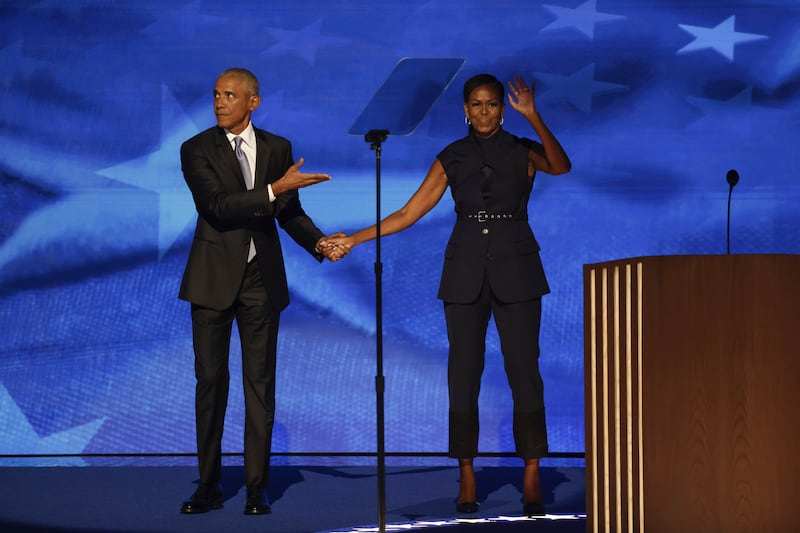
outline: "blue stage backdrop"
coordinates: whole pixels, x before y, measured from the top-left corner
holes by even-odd
[[[0,4],[0,320],[0,454],[194,453],[193,365],[188,304],[176,298],[196,213],[179,168],[180,142],[214,124],[211,94],[216,75],[230,65],[249,68],[261,78],[263,102],[253,123],[292,139],[295,158],[306,157],[304,170],[329,172],[334,180],[302,191],[303,205],[325,232],[353,231],[375,220],[375,155],[363,138],[346,132],[402,57],[463,57],[465,64],[413,134],[389,138],[383,146],[382,213],[402,207],[442,147],[464,134],[461,88],[467,77],[480,72],[535,81],[539,109],[572,158],[573,172],[563,176],[538,175],[529,209],[553,292],[545,297],[541,348],[552,451],[583,452],[583,385],[582,264],[632,256],[726,253],[727,171],[735,168],[741,177],[732,202],[731,253],[800,253],[798,161],[800,130],[800,2],[787,1],[502,0],[305,1],[3,0]],[[283,234],[293,302],[284,314],[279,345],[278,406],[274,450],[282,452],[375,451],[375,246],[363,245],[341,262],[318,264]],[[391,452],[441,452],[447,449],[446,340],[441,304],[436,297],[443,252],[453,218],[453,203],[448,193],[438,207],[407,232],[383,239],[386,402],[386,449]],[[481,397],[481,451],[512,452],[511,400],[492,323]],[[241,451],[243,411],[237,338],[231,353],[232,386],[224,451]],[[504,127],[519,136],[533,134],[509,107]]]

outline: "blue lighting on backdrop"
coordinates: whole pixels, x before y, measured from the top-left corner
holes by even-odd
[[[539,109],[572,158],[573,171],[565,176],[538,175],[529,211],[553,292],[544,299],[542,358],[552,451],[583,452],[583,264],[633,256],[726,253],[727,170],[737,169],[742,178],[732,197],[732,253],[800,253],[800,189],[797,178],[800,124],[800,1],[501,0],[306,1],[2,0],[0,8],[0,454],[180,453],[194,451],[193,364],[188,304],[176,298],[194,224],[194,207],[179,170],[179,143],[214,123],[210,94],[218,72],[230,66],[248,67],[261,78],[263,101],[253,123],[289,138],[307,170],[329,172],[335,179],[301,192],[302,203],[324,232],[353,231],[375,220],[374,154],[362,137],[346,133],[400,58],[408,57],[461,57],[467,61],[413,134],[390,137],[382,147],[382,210],[385,215],[405,203],[442,147],[465,133],[460,88],[469,76],[482,72],[535,79]],[[275,452],[366,452],[375,450],[375,312],[374,243],[359,247],[342,262],[319,264],[283,235],[293,303],[283,315],[279,352]],[[446,340],[441,304],[436,297],[443,252],[453,218],[450,196],[410,230],[382,240],[387,451],[441,452],[447,449]],[[512,452],[511,401],[492,324],[481,398],[481,451]],[[241,451],[243,407],[236,339],[232,351],[232,386],[224,451]],[[519,136],[533,134],[509,107],[504,127]]]

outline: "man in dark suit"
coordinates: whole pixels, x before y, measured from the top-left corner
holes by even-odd
[[[183,174],[194,200],[199,217],[178,297],[191,303],[192,327],[195,358],[196,391],[195,408],[200,483],[191,498],[182,503],[181,513],[203,513],[222,506],[221,475],[221,444],[229,384],[228,360],[232,325],[235,318],[241,341],[245,413],[244,460],[247,494],[244,514],[264,514],[272,512],[266,496],[275,402],[276,347],[280,313],[289,303],[286,275],[276,222],[301,246],[321,262],[324,256],[333,261],[340,259],[345,249],[331,245],[302,209],[297,189],[331,179],[327,174],[299,172],[302,158],[295,164],[289,140],[252,126],[250,115],[260,104],[258,81],[251,72],[239,68],[226,70],[218,77],[213,94],[217,125],[185,141],[180,151]]]

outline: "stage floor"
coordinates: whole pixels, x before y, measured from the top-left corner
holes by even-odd
[[[224,508],[202,515],[182,515],[178,512],[181,501],[192,493],[197,480],[196,468],[190,466],[0,466],[0,532],[117,532],[121,533],[220,532],[277,532],[284,533],[376,531],[379,524],[376,468],[372,466],[273,466],[269,492],[274,513],[264,516],[245,516],[242,512],[245,495],[242,466],[225,466],[223,474]],[[543,467],[541,477],[548,517],[527,520],[521,517],[521,467],[481,467],[476,464],[481,509],[477,515],[456,516],[454,501],[458,485],[458,469],[453,466],[388,466],[386,470],[386,531],[445,529],[449,531],[552,531],[585,532],[584,468],[580,467]]]

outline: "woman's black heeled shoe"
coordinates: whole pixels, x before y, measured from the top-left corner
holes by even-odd
[[[476,500],[472,502],[456,502],[456,509],[457,513],[464,514],[470,514],[477,513],[479,509],[479,504]]]
[[[537,516],[543,516],[546,514],[545,509],[543,504],[539,502],[524,502],[523,509],[523,514],[528,517]]]

